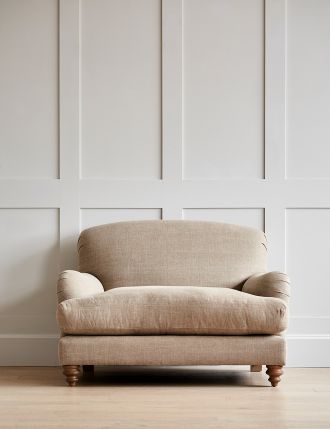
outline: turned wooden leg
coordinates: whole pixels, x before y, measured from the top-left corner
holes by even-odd
[[[262,365],[251,365],[250,368],[250,372],[261,372],[262,370]]]
[[[80,366],[78,365],[63,365],[63,374],[65,375],[66,379],[67,382],[70,387],[76,386],[79,378],[78,377],[80,373]]]
[[[282,368],[284,367],[280,365],[267,365],[267,369],[266,374],[269,375],[269,380],[272,386],[275,387],[276,387],[281,380],[281,378],[280,378],[283,373]]]
[[[85,373],[92,374],[94,371],[94,365],[83,365],[83,372]]]

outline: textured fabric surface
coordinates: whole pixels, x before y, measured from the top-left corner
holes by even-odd
[[[105,290],[117,287],[148,285],[164,285],[169,286],[178,285],[223,287],[240,289],[245,281],[252,275],[266,270],[266,240],[263,232],[245,227],[214,222],[186,221],[134,221],[116,223],[90,228],[81,233],[78,244],[80,267],[80,271],[92,274],[100,280]]]
[[[243,286],[242,291],[250,294],[267,297],[273,297],[281,299],[288,304],[290,296],[290,282],[288,277],[285,273],[277,272],[270,272],[268,273],[259,273],[252,276],[247,280]]]
[[[103,293],[84,298],[72,299],[62,302],[58,307],[57,315],[60,328],[64,333],[71,334],[137,335],[154,334],[200,334],[221,335],[276,334],[287,328],[287,308],[285,303],[277,298],[266,298],[252,295],[231,289],[223,288],[180,286],[139,286],[113,289]]]
[[[104,291],[103,287],[99,280],[90,274],[86,273],[82,273],[72,270],[67,270],[60,273],[57,285],[57,297],[59,303],[66,300],[73,298],[81,298],[100,293]]]
[[[270,335],[246,336],[178,336],[165,335],[161,336],[66,336],[61,338],[59,342],[59,359],[61,365],[86,365],[90,364],[101,365],[220,365],[230,364],[247,365],[254,364],[285,365],[285,353],[286,345],[283,337]]]

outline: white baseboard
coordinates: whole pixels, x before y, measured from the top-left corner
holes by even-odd
[[[287,335],[287,367],[330,367],[330,335]]]
[[[58,358],[57,347],[59,336],[57,335],[11,335],[0,335],[0,366],[58,366]]]
[[[58,366],[57,346],[59,335],[0,335],[0,366]],[[330,335],[287,335],[288,347],[287,367],[330,367]]]

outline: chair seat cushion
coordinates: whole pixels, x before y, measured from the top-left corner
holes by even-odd
[[[68,299],[59,304],[57,314],[59,325],[63,333],[68,334],[101,335],[155,335],[160,334],[193,335],[236,335],[259,334],[276,334],[286,329],[288,316],[287,306],[280,298],[254,296],[240,291],[226,288],[183,286],[131,286],[117,288],[89,297]]]

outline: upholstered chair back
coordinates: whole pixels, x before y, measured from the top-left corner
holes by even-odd
[[[266,259],[267,245],[265,236],[263,232],[251,228],[215,222],[191,221],[140,221],[122,222],[98,226],[83,231],[79,238],[78,244],[80,271],[92,274],[100,280],[106,290],[118,287],[131,286],[149,285],[226,287],[240,289],[247,278],[256,273],[266,271]]]

